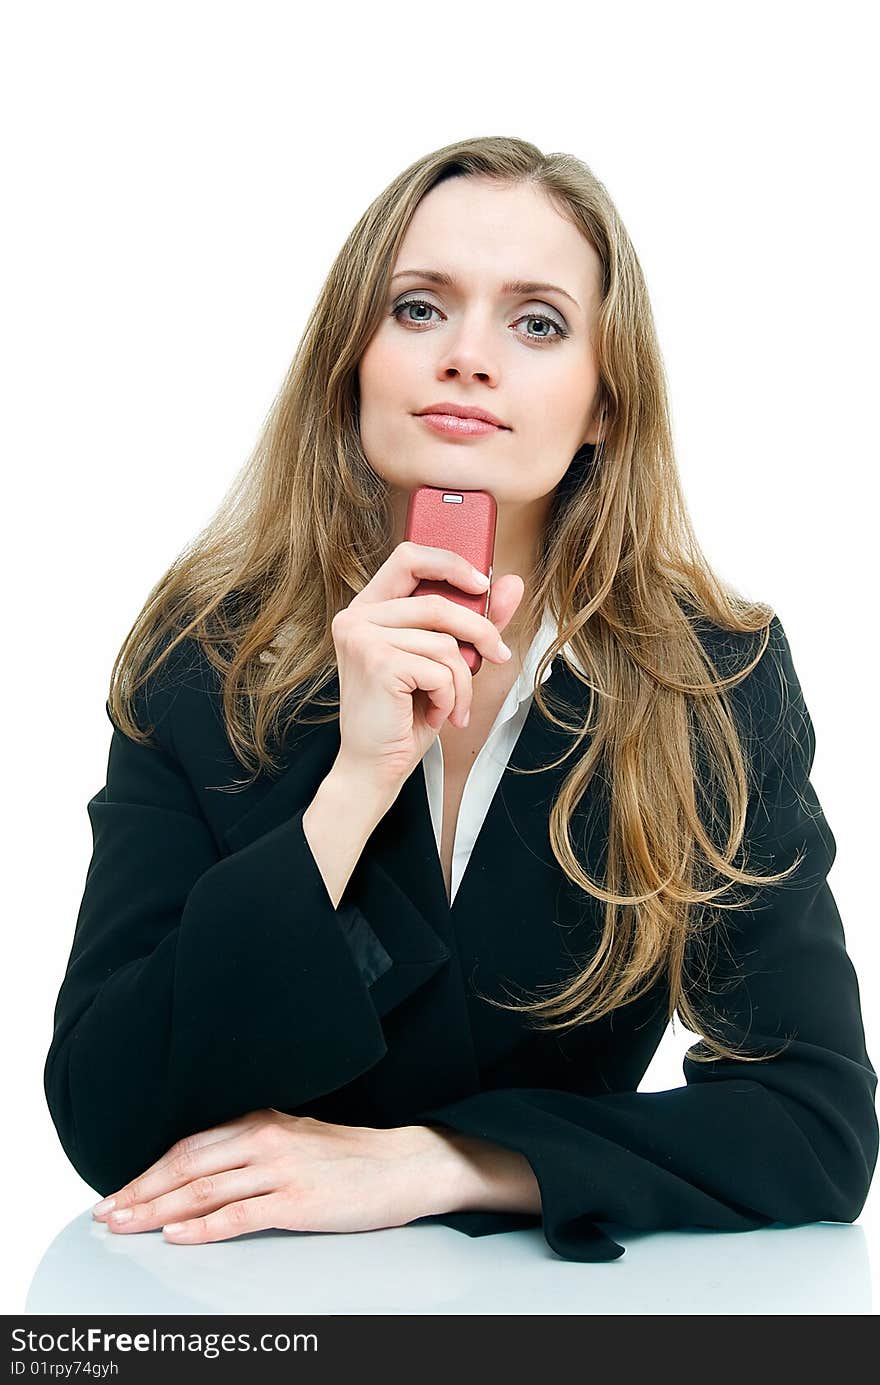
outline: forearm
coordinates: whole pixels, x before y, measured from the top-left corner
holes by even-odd
[[[431,1134],[436,1144],[437,1176],[432,1210],[447,1212],[470,1211],[503,1211],[541,1214],[542,1206],[539,1186],[531,1166],[524,1155],[490,1141],[461,1134],[441,1125],[415,1127]]]
[[[390,806],[393,798],[370,785],[357,781],[334,764],[318,788],[303,816],[303,831],[333,904],[337,908],[346,886],[359,860],[367,841]]]

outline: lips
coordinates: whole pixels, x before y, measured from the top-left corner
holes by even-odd
[[[472,437],[497,435],[506,430],[480,418],[463,418],[453,415],[441,413],[425,413],[417,416],[428,427],[437,433],[450,438]]]
[[[461,405],[451,401],[440,401],[424,408],[419,412],[419,416],[432,415],[432,416],[445,415],[456,418],[481,420],[492,425],[497,428],[507,429],[507,425],[496,416],[487,410],[474,406]]]

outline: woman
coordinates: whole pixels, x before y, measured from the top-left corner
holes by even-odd
[[[106,784],[88,805],[95,843],[45,1070],[46,1097],[64,1149],[84,1179],[112,1200],[94,1211],[115,1232],[163,1229],[170,1240],[205,1242],[267,1227],[348,1232],[434,1219],[473,1234],[539,1224],[556,1253],[579,1261],[617,1258],[624,1250],[595,1223],[734,1230],[859,1216],[877,1159],[876,1075],[866,1052],[858,988],[826,877],[837,849],[809,779],[815,738],[782,625],[770,608],[739,597],[713,576],[689,525],[674,460],[661,358],[640,263],[605,189],[582,163],[513,138],[464,140],[417,161],[373,202],[337,256],[257,449],[213,522],[157,584],[116,659],[107,709],[113,727]],[[420,484],[492,491],[499,511],[489,614],[413,593],[421,578],[443,579],[473,594],[488,584],[452,551],[403,542],[408,495]],[[674,1014],[702,1038],[683,1061],[687,1087],[656,1093],[636,1089]],[[479,436],[421,416],[462,407],[490,413],[499,426]],[[458,650],[462,639],[477,645],[484,663],[473,677]]]

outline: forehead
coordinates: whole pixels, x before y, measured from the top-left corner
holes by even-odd
[[[417,206],[400,246],[392,272],[413,267],[438,269],[451,274],[464,291],[514,278],[553,282],[568,290],[580,304],[589,304],[596,296],[601,275],[599,255],[578,227],[558,211],[544,191],[529,184],[506,185],[487,178],[454,177],[431,189]]]

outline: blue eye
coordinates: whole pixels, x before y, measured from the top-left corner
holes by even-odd
[[[542,322],[553,328],[556,333],[555,337],[547,335],[540,336],[526,335],[526,340],[540,344],[549,341],[565,339],[570,333],[555,320],[544,314],[530,313],[516,319],[516,322],[524,321],[529,322]],[[398,303],[392,310],[390,316],[401,322],[403,310],[412,306],[424,307],[434,311],[440,311],[433,303],[417,298],[409,298]],[[417,321],[413,319],[406,319],[411,326],[417,326]],[[421,322],[425,323],[429,320],[422,318]]]

